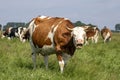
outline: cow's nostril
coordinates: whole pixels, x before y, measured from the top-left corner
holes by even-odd
[[[80,39],[76,41],[79,43],[82,43],[84,41]]]

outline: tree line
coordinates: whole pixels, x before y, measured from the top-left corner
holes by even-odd
[[[3,30],[4,30],[9,27],[16,27],[14,28],[21,27],[28,27],[29,23],[21,22],[8,22],[7,24],[3,26]],[[97,25],[90,24],[86,24],[80,21],[76,21],[74,24],[73,22],[74,26],[86,26],[84,25],[92,26],[93,27]],[[116,24],[115,27],[115,31],[120,31],[120,23],[118,24]],[[0,23],[0,31],[2,27],[2,26]]]

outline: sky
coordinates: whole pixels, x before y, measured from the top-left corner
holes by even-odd
[[[108,26],[110,29],[114,30],[116,24],[120,23],[120,0],[0,0],[0,24],[4,25],[8,22],[24,22],[26,23],[30,21],[31,19],[40,15],[55,17],[64,17],[69,19],[73,22],[80,21],[87,24],[92,24],[97,25],[100,29],[104,27],[104,26]]]

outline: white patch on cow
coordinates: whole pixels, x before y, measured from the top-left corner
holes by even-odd
[[[54,29],[54,33],[58,27],[62,22],[61,20],[55,28]]]
[[[36,25],[35,26],[34,21],[34,20],[30,22],[32,23],[30,23],[28,28],[26,29],[29,30],[30,37],[29,40],[30,38],[30,43],[33,54],[34,53],[40,52],[40,49],[39,48],[35,48],[35,47],[32,40],[32,35],[35,29]],[[37,46],[37,45],[36,44],[36,46]]]
[[[106,36],[107,38],[110,37],[110,33],[108,32]]]
[[[24,30],[20,31],[21,29],[19,27],[18,32],[19,35],[20,41],[24,43],[24,42],[27,40],[22,38],[26,36],[25,35],[24,33],[28,30],[27,29],[25,26],[24,28],[20,27]]]
[[[98,42],[99,32],[97,29],[96,32],[94,36],[94,42],[97,43]]]
[[[85,34],[84,28],[80,27],[77,27],[73,28],[72,34],[74,37],[74,43],[76,47],[77,45],[78,44],[84,44],[85,40],[86,32]]]
[[[51,19],[53,17],[49,17],[46,19]]]
[[[110,37],[110,33],[108,31],[105,37],[104,42],[106,42],[106,40]]]
[[[15,33],[15,36],[18,37],[19,37],[19,35],[16,31]]]
[[[8,41],[9,40],[12,38],[8,37]]]
[[[64,20],[70,20],[68,18],[64,18]]]
[[[56,30],[57,30],[58,26],[62,23],[62,21],[59,22],[58,25],[55,28],[54,26],[55,26],[54,24],[52,25],[50,32],[48,33],[48,37],[47,38],[50,38],[51,41],[52,42],[52,45],[50,45],[54,47],[54,41],[53,42],[54,35]],[[53,29],[53,32],[52,32],[52,29]],[[54,29],[53,28],[54,28]]]
[[[65,64],[63,60],[61,61],[59,61],[59,65],[60,67],[61,73],[63,73],[64,65]]]
[[[2,39],[6,37],[2,34],[2,38],[1,36]]]
[[[22,27],[19,27],[18,30],[18,34],[20,37]]]
[[[31,30],[29,32],[32,37],[32,33],[34,32],[36,25],[35,27],[34,21],[34,19],[29,25],[29,27],[27,27]]]
[[[23,39],[22,41],[23,43],[26,42],[26,39]]]
[[[47,16],[40,16],[41,19],[47,18]]]
[[[8,30],[8,34],[10,34],[11,33],[11,29],[14,27],[10,27]]]
[[[48,33],[48,37],[46,38],[50,38],[51,42],[52,42],[52,46],[54,46],[54,40],[53,42],[54,33],[53,35],[54,31],[53,32],[52,34],[52,29],[54,28],[54,24],[51,28],[50,32]]]

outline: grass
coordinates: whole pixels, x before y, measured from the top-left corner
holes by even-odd
[[[20,42],[18,39],[8,40],[6,38],[2,39],[0,39],[0,80],[119,80],[120,78],[120,34],[118,33],[114,33],[111,42],[107,43],[104,44],[101,38],[97,44],[92,44],[84,46],[82,49],[77,49],[74,56],[70,59],[65,68],[63,74],[61,74],[59,70],[59,66],[55,55],[51,55],[49,59],[49,68],[47,71],[45,68],[43,58],[42,56],[37,56],[37,69],[35,70],[31,69],[33,68],[33,65],[31,57],[31,50],[30,46],[28,42],[24,43]]]

